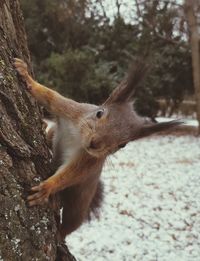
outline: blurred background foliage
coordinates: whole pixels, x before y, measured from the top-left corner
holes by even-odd
[[[107,7],[106,1],[98,0],[21,0],[22,7],[24,14],[29,46],[33,60],[35,73],[38,80],[46,85],[55,89],[67,96],[82,102],[101,103],[123,78],[129,67],[136,57],[147,55],[150,68],[149,72],[143,83],[137,90],[135,101],[136,110],[141,114],[154,119],[161,110],[163,115],[172,114],[178,109],[185,97],[193,94],[191,59],[191,53],[188,41],[187,30],[179,4],[174,1],[158,1],[154,0],[144,1],[131,1],[127,8],[129,15],[127,19],[127,12],[122,10],[125,3],[117,0],[113,3],[112,16]],[[162,108],[161,100],[166,108]]]

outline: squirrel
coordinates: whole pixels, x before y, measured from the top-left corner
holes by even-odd
[[[62,239],[75,230],[87,219],[90,210],[100,206],[102,195],[102,185],[100,177],[106,158],[125,146],[129,142],[148,136],[157,132],[165,131],[182,123],[176,120],[160,123],[147,122],[134,111],[132,101],[136,87],[144,79],[145,64],[142,62],[135,64],[131,72],[114,90],[103,104],[99,106],[85,103],[80,103],[68,98],[64,97],[57,92],[42,85],[37,82],[29,75],[26,63],[20,59],[15,58],[14,64],[17,71],[25,82],[28,90],[35,98],[38,102],[57,117],[57,123],[48,131],[47,135],[48,139],[52,141],[53,159],[53,163],[57,168],[54,175],[45,180],[38,185],[31,188],[32,193],[27,199],[30,206],[39,205],[47,202],[50,195],[60,192],[62,196],[63,202],[62,222],[60,226],[60,232]]]

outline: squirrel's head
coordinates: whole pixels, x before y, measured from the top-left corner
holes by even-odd
[[[94,107],[84,115],[81,119],[80,129],[82,138],[82,144],[85,150],[91,155],[95,157],[104,157],[115,152],[121,148],[125,147],[128,142],[144,137],[145,137],[158,132],[167,130],[182,123],[179,121],[173,121],[161,123],[153,123],[151,122],[147,123],[143,118],[138,116],[134,110],[131,100],[133,99],[136,86],[143,80],[146,69],[145,63],[139,62],[132,70],[128,77],[120,83],[118,87],[114,90],[103,105]]]

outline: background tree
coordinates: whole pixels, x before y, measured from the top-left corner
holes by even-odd
[[[23,25],[23,20],[18,0],[6,0],[0,2],[0,107],[0,113],[1,117],[0,126],[0,229],[0,260],[10,261],[21,260],[23,261],[32,260],[65,260],[71,261],[75,259],[69,253],[66,247],[61,245],[57,238],[57,227],[54,210],[48,206],[29,208],[26,203],[26,198],[30,191],[30,187],[49,175],[50,173],[50,155],[49,150],[46,144],[43,125],[39,108],[33,99],[31,99],[25,90],[25,86],[18,78],[13,67],[13,57],[21,57],[30,65],[30,59],[27,47],[26,36]],[[64,253],[60,250],[65,247]]]
[[[172,114],[178,109],[184,98],[193,93],[191,58],[190,46],[187,41],[187,32],[182,6],[175,1],[134,1],[130,3],[123,1],[113,1],[110,8],[111,2],[98,0],[85,0],[77,1],[61,0],[57,1],[49,0],[40,1],[34,0],[21,0],[24,12],[30,48],[33,58],[37,79],[67,95],[79,101],[86,101],[100,104],[121,79],[127,71],[129,66],[138,55],[148,53],[148,61],[151,66],[149,75],[137,92],[137,98],[135,102],[136,109],[140,114],[155,118],[160,110],[159,100],[164,100],[169,109],[168,114]],[[124,12],[127,3],[127,10],[132,10]]]
[[[187,18],[189,28],[190,32],[190,40],[192,53],[192,57],[193,77],[195,90],[195,94],[197,105],[197,117],[199,124],[199,135],[200,133],[200,21],[199,17],[200,9],[200,5],[199,1],[193,1],[185,0],[185,10]]]
[[[186,96],[193,93],[191,60],[190,49],[186,39],[185,22],[183,18],[180,14],[183,8],[176,4],[176,1],[148,1],[140,2],[136,0],[137,18],[139,22],[141,30],[140,45],[142,50],[147,50],[150,55],[150,62],[152,70],[151,71],[145,85],[139,90],[137,103],[138,109],[143,114],[148,114],[155,117],[160,109],[158,102],[159,99],[165,100],[168,110],[168,115],[171,116],[178,108]],[[146,108],[141,105],[145,103],[146,96],[148,101]]]

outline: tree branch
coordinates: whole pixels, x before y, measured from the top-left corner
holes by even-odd
[[[155,36],[162,40],[172,44],[178,45],[183,44],[179,41],[177,41],[171,38],[167,37],[166,37],[163,35],[157,32],[154,25],[150,23],[147,19],[143,18],[140,8],[138,1],[139,0],[135,0],[136,10],[137,8],[137,13],[138,17],[143,19],[144,24],[153,32]]]

